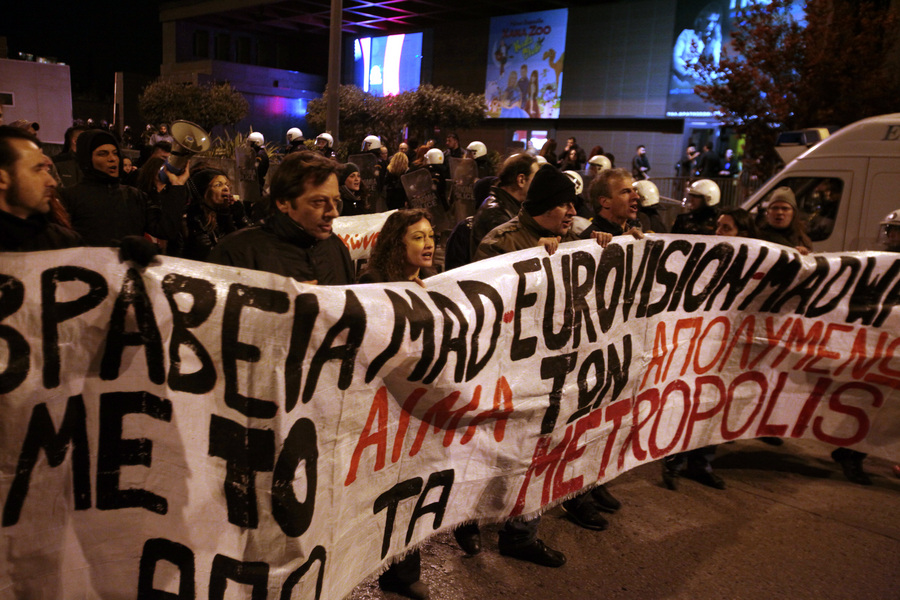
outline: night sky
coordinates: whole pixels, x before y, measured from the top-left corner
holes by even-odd
[[[125,0],[118,2],[91,0],[77,0],[73,2],[21,0],[6,3],[0,14],[0,35],[7,38],[9,58],[17,58],[19,51],[55,59],[71,66],[73,96],[89,99],[103,99],[112,98],[115,71],[120,71],[158,75],[161,61],[161,26],[159,20],[159,0]]]

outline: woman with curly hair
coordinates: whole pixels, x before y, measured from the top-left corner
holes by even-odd
[[[429,212],[423,209],[399,210],[388,217],[375,243],[366,270],[359,278],[359,283],[379,283],[413,281],[424,287],[422,278],[431,273],[435,244],[435,237]],[[383,590],[394,592],[409,598],[420,599],[428,598],[429,593],[428,586],[420,580],[421,572],[421,559],[419,550],[414,550],[392,565],[379,576],[379,585]]]
[[[414,281],[424,286],[421,280],[431,274],[435,248],[435,236],[431,221],[432,217],[426,209],[417,209],[397,210],[389,216],[377,238],[365,271],[360,279],[360,283]]]

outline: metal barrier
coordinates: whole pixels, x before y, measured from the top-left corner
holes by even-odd
[[[748,185],[742,184],[739,178],[711,178],[719,187],[721,194],[720,207],[727,207],[739,206],[760,187],[761,183],[754,180]],[[690,183],[701,178],[669,177],[652,177],[651,181],[657,185],[661,196],[679,201],[686,197],[686,191]]]

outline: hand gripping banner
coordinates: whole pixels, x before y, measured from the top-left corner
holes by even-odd
[[[475,519],[485,522],[532,516],[587,488],[643,463],[696,447],[756,436],[804,437],[900,459],[898,396],[900,385],[900,260],[886,253],[801,255],[783,247],[737,238],[650,236],[641,241],[619,238],[605,250],[590,241],[564,245],[551,257],[542,248],[517,252],[429,278],[427,290],[412,284],[315,287],[264,273],[171,259],[140,272],[104,248],[0,256],[0,505],[0,589],[3,598],[220,598],[237,592],[248,598],[341,598],[366,577],[438,531]]]

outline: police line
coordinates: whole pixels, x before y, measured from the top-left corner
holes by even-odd
[[[0,588],[17,597],[223,597],[229,585],[257,598],[335,598],[436,532],[473,519],[487,522],[536,515],[585,488],[668,454],[731,440],[767,436],[812,438],[900,460],[897,428],[900,391],[900,260],[883,253],[802,256],[784,247],[740,238],[649,236],[643,240],[619,238],[604,251],[591,241],[563,245],[553,257],[536,248],[466,266],[427,280],[427,290],[411,284],[316,287],[260,272],[167,258],[141,272],[106,248],[0,255],[0,506],[2,510]]]

